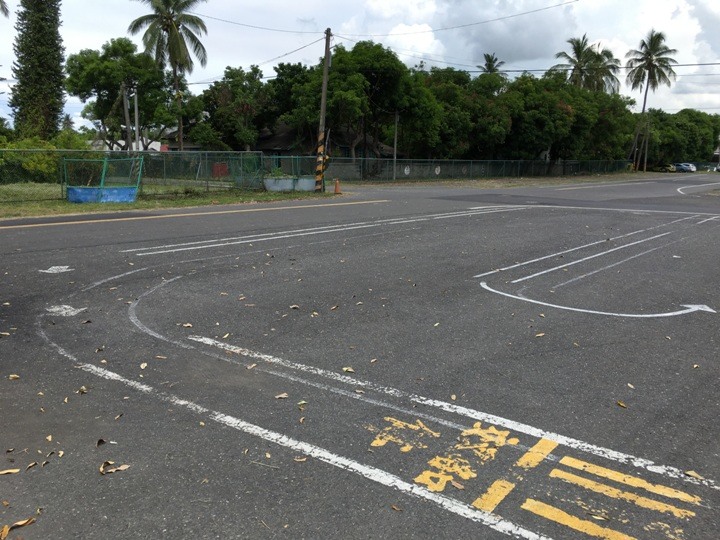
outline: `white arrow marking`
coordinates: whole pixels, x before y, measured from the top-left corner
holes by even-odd
[[[75,269],[68,267],[70,266],[53,266],[45,270],[39,270],[39,272],[44,273],[55,274],[73,271]]]
[[[75,316],[87,310],[87,308],[73,308],[72,306],[64,305],[58,306],[52,306],[47,309],[48,312],[54,315],[69,317]]]
[[[481,282],[481,285],[484,289],[497,294],[522,301],[554,308],[571,311],[599,315],[630,318],[654,318],[669,317],[687,314],[698,311],[703,311],[711,313],[716,313],[716,311],[705,305],[682,305],[685,309],[673,312],[650,314],[629,314],[606,312],[571,307],[552,304],[523,297],[514,295],[493,289],[488,286],[486,282]]]

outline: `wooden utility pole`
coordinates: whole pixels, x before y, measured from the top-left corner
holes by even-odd
[[[325,164],[327,157],[326,153],[325,128],[325,121],[327,102],[327,91],[329,74],[330,54],[330,41],[332,36],[331,29],[327,28],[325,34],[326,37],[321,98],[320,117],[318,132],[318,138],[315,179],[315,191],[324,191],[324,174]]]

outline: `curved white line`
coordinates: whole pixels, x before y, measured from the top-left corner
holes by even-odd
[[[710,186],[716,185],[720,185],[720,182],[715,182],[717,183],[712,183],[699,185],[689,186],[685,186],[677,189],[677,192],[683,195],[687,195],[686,194],[683,190],[691,188],[696,188]]]
[[[519,296],[493,289],[488,286],[486,282],[481,282],[481,286],[486,290],[506,297],[531,303],[564,310],[591,314],[609,316],[629,318],[658,318],[682,315],[698,311],[704,311],[712,313],[717,313],[706,305],[682,305],[686,309],[673,312],[650,314],[630,314],[606,312],[571,307],[548,303]]]

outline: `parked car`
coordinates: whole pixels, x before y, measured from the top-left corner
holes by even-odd
[[[677,172],[693,172],[689,165],[690,164],[681,163],[677,163],[675,164],[674,164],[676,173]]]
[[[691,163],[682,163],[682,164],[690,169],[690,172],[696,172],[696,170],[697,170],[695,165]]]

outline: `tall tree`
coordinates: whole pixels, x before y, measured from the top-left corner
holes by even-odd
[[[0,0],[0,13],[6,17],[9,17],[9,9],[6,0]]]
[[[179,149],[183,151],[183,131],[182,98],[180,87],[180,80],[183,75],[192,73],[194,66],[193,55],[203,67],[207,64],[207,52],[198,35],[207,34],[206,23],[199,17],[191,14],[198,4],[208,0],[138,0],[151,8],[152,13],[135,19],[128,27],[128,31],[134,35],[145,29],[142,40],[147,52],[152,53],[157,63],[163,67],[169,64],[172,72],[175,86],[178,121],[178,135]]]
[[[638,49],[631,50],[626,54],[628,71],[627,78],[627,83],[633,90],[645,88],[642,110],[643,114],[646,109],[648,92],[651,88],[654,93],[661,84],[670,86],[676,75],[671,66],[678,63],[672,56],[677,53],[677,49],[670,49],[665,43],[665,34],[651,29],[646,38],[641,40]]]
[[[484,53],[484,64],[481,66],[476,66],[484,73],[499,73],[499,69],[506,63],[504,61],[500,61],[494,53]]]
[[[14,45],[16,59],[12,68],[13,76],[17,81],[12,90],[10,106],[14,113],[15,130],[20,138],[28,138],[36,136],[46,140],[52,138],[57,132],[62,118],[64,102],[64,75],[63,71],[64,49],[59,31],[60,23],[60,0],[21,0],[15,27],[17,33]]]
[[[595,91],[606,91],[610,93],[616,93],[619,89],[619,82],[617,78],[620,62],[609,49],[601,49],[599,44],[591,45],[585,33],[581,38],[571,38],[566,41],[570,46],[570,52],[560,51],[554,57],[565,61],[556,65],[551,69],[566,71],[568,82],[575,86]]]

